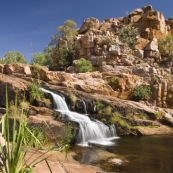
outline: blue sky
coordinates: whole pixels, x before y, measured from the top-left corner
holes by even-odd
[[[11,51],[18,51],[25,55],[25,59],[30,62],[30,54],[36,52],[43,52],[44,49],[51,40],[51,36],[57,32],[57,27],[63,24],[67,19],[73,20],[77,23],[77,27],[81,27],[82,23],[86,18],[93,17],[97,18],[101,21],[107,18],[125,17],[126,12],[130,12],[137,8],[140,8],[147,5],[152,5],[154,10],[161,11],[164,15],[166,19],[172,17],[173,17],[173,4],[172,0],[110,0],[0,0],[0,58],[3,57],[6,52]]]

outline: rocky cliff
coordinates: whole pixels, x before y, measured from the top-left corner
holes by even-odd
[[[36,80],[44,87],[48,88],[53,91],[62,93],[65,97],[70,109],[76,111],[83,113],[84,109],[83,101],[86,103],[87,111],[91,117],[97,118],[105,123],[110,123],[115,115],[120,119],[114,121],[119,135],[130,134],[134,135],[149,134],[155,134],[172,133],[173,119],[173,102],[172,61],[165,55],[160,52],[158,46],[158,38],[164,35],[172,34],[173,30],[172,26],[173,22],[172,18],[166,20],[161,12],[154,11],[152,6],[146,6],[139,9],[136,9],[125,17],[117,18],[112,18],[106,19],[102,22],[95,18],[89,18],[85,20],[79,30],[75,40],[75,47],[78,53],[78,59],[84,58],[92,62],[94,71],[90,73],[76,73],[75,64],[67,69],[68,72],[50,71],[45,67],[36,68],[35,66],[30,65],[14,64],[0,65],[0,107],[5,107],[5,89],[7,85],[9,96],[9,102],[14,101],[15,95],[18,89],[19,103],[25,97],[29,100],[28,84]],[[124,25],[128,25],[131,22],[139,31],[137,38],[137,42],[130,48],[120,41],[115,35]],[[30,121],[39,121],[40,115],[49,115],[53,119],[54,112],[50,111],[51,105],[46,106],[46,104],[35,101],[29,108],[29,112]],[[151,87],[151,97],[146,101],[133,102],[132,90],[138,85],[145,85]],[[58,44],[59,47],[66,43],[66,38],[62,37]],[[56,64],[55,56],[56,52],[52,53],[53,64]],[[58,126],[60,130],[63,125],[62,121]],[[75,99],[70,98],[72,93]],[[98,103],[103,106],[98,107]],[[1,113],[5,110],[1,109]]]
[[[172,34],[173,30],[173,19],[171,18],[166,20],[161,12],[153,10],[152,5],[136,9],[125,17],[115,18],[110,18],[106,19],[102,22],[95,18],[87,18],[83,23],[81,27],[78,31],[75,41],[75,46],[77,50],[78,54],[78,58],[84,58],[90,60],[95,68],[97,70],[101,71],[101,67],[103,63],[105,64],[115,66],[113,65],[131,66],[143,63],[146,63],[153,67],[157,65],[157,64],[161,65],[165,58],[165,55],[161,55],[158,48],[158,38],[168,34]],[[136,42],[131,49],[127,48],[116,36],[117,32],[124,26],[130,24],[130,23],[139,30],[139,34]],[[57,46],[60,47],[64,45],[67,41],[65,37],[62,37]],[[53,64],[56,64],[56,52],[52,53],[53,60]],[[166,64],[172,66],[172,63]]]
[[[114,122],[117,127],[118,134],[121,135],[129,134],[134,135],[159,134],[172,133],[173,119],[173,113],[172,109],[158,107],[157,104],[162,104],[164,103],[171,107],[171,99],[172,93],[169,89],[170,86],[169,73],[163,72],[169,76],[164,79],[164,75],[157,69],[149,67],[128,67],[118,66],[110,71],[105,69],[110,67],[108,66],[104,67],[106,72],[74,73],[56,72],[50,71],[46,68],[42,66],[38,72],[40,77],[41,78],[35,79],[34,66],[17,64],[13,64],[9,65],[1,65],[2,73],[0,73],[0,99],[1,97],[0,107],[5,107],[5,90],[7,85],[9,93],[9,102],[14,101],[16,92],[19,96],[19,104],[24,97],[29,100],[27,96],[29,94],[27,85],[36,79],[44,87],[56,92],[63,94],[71,110],[84,113],[84,106],[83,101],[86,103],[87,112],[91,118],[95,118],[107,124],[111,123],[113,117],[115,116],[119,118],[119,120]],[[45,120],[49,122],[54,129],[55,132],[59,134],[63,134],[63,122],[49,109],[53,107],[43,102],[33,102],[28,111],[28,121],[31,123],[39,123]],[[153,96],[150,102],[140,101],[142,102],[137,102],[131,101],[131,91],[133,87],[140,83],[151,84]],[[116,77],[116,82],[110,83],[108,82],[111,77]],[[158,81],[153,84],[154,77],[158,76]],[[166,96],[166,100],[162,100],[162,96]],[[72,99],[71,94],[76,98]],[[99,108],[98,103],[103,107]],[[1,109],[1,113],[3,113],[4,109]],[[51,100],[50,96],[46,96]]]

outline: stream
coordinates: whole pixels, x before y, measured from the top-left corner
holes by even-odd
[[[97,166],[101,168],[106,172],[117,173],[173,173],[173,135],[157,135],[155,136],[150,136],[134,137],[130,136],[126,137],[122,137],[114,140],[115,144],[114,146],[104,146],[100,147],[96,146],[85,147],[75,146],[73,148],[77,155],[73,158],[81,163],[86,164]],[[116,164],[111,163],[107,157],[111,157],[119,159],[123,162]],[[113,156],[110,154],[114,154]]]
[[[65,101],[61,96],[43,88],[40,89],[44,92],[51,94],[53,99],[54,105],[54,110],[60,112],[63,119],[73,121],[79,123],[79,132],[77,138],[77,145],[73,146],[72,149],[77,155],[73,158],[83,164],[87,164],[97,166],[101,168],[106,172],[113,173],[173,173],[173,135],[164,135],[146,136],[136,137],[128,136],[119,138],[116,134],[116,130],[114,125],[108,126],[97,120],[92,120],[85,114],[80,114],[75,112],[71,112],[68,107]]]

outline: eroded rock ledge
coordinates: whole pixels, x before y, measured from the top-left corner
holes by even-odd
[[[106,70],[106,72],[77,73],[69,74],[71,73],[47,71],[49,70],[43,66],[39,72],[40,79],[37,79],[42,86],[55,92],[62,93],[65,97],[70,109],[79,112],[84,113],[84,108],[83,101],[85,101],[88,115],[109,124],[112,114],[105,112],[100,114],[96,108],[96,102],[98,101],[106,107],[111,106],[112,113],[119,112],[118,117],[131,126],[124,125],[119,123],[115,123],[117,129],[118,135],[139,135],[162,134],[172,133],[173,120],[172,115],[173,115],[172,106],[172,94],[171,85],[172,83],[170,71],[167,69],[162,68],[140,67],[134,67],[128,68],[120,66],[116,66],[113,70]],[[19,102],[24,98],[25,93],[28,93],[26,86],[34,80],[34,73],[32,72],[33,66],[17,64],[12,65],[1,65],[2,69],[6,69],[0,75],[0,107],[5,107],[5,89],[7,84],[9,95],[9,102],[14,100],[16,90],[18,90]],[[56,119],[56,123],[52,123],[51,121],[55,121],[54,113],[49,109],[51,105],[46,108],[42,107],[45,103],[30,106],[29,116],[29,120],[34,122],[42,121],[45,116],[49,116],[49,120],[53,127],[59,120],[60,122],[58,128],[64,127],[61,120]],[[131,91],[137,84],[146,84],[151,86],[153,95],[150,102],[137,102],[131,101]],[[112,84],[108,83],[108,79],[112,77],[118,78],[118,82]],[[70,98],[70,94],[73,93],[76,97],[75,104]],[[159,81],[152,81],[155,77]],[[158,111],[160,116],[157,117]],[[11,69],[10,73],[8,73],[9,69]],[[27,68],[27,72],[23,70]],[[63,133],[60,129],[59,133]],[[110,68],[108,66],[103,68]]]

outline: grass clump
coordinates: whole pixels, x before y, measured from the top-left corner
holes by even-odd
[[[155,119],[159,119],[163,117],[162,113],[158,111],[157,111],[155,112],[154,113]]]
[[[63,144],[65,145],[69,145],[71,143],[72,139],[74,136],[75,132],[73,130],[74,128],[72,124],[68,123],[65,127],[65,135],[63,137]]]
[[[48,140],[45,134],[45,132],[43,126],[38,124],[39,125],[33,125],[31,126],[27,125],[27,127],[30,131],[29,133],[27,129],[26,131],[25,129],[24,138],[23,144],[27,146],[30,145],[30,146],[35,148],[38,149],[42,148],[42,146],[46,145],[48,142]],[[33,139],[33,134],[36,137],[34,138]],[[30,133],[31,132],[33,133]]]
[[[76,95],[72,93],[68,96],[70,97],[70,101],[73,103],[75,103],[77,99]]]
[[[33,172],[33,168],[38,164],[43,161],[45,161],[47,165],[50,172],[52,172],[47,160],[51,155],[46,156],[47,153],[52,150],[52,147],[47,151],[39,156],[34,157],[34,160],[30,160],[31,158],[38,150],[37,150],[28,158],[25,157],[30,150],[31,150],[33,146],[38,146],[39,147],[43,145],[44,144],[42,140],[46,140],[44,136],[42,136],[43,129],[42,128],[42,133],[39,127],[38,126],[33,128],[34,129],[29,128],[28,124],[26,120],[26,115],[24,111],[23,106],[20,113],[18,116],[17,107],[17,93],[16,95],[14,103],[14,108],[13,117],[9,117],[8,93],[6,88],[6,111],[5,115],[1,118],[0,124],[1,126],[1,131],[2,137],[1,135],[0,155],[1,159],[0,166],[0,172],[5,173],[31,173]],[[65,147],[65,152],[67,147],[62,145],[61,145],[58,150],[59,151],[64,149]],[[43,159],[40,158],[44,155],[45,155]],[[20,119],[16,118],[20,116]],[[10,120],[12,119],[13,121]]]
[[[117,124],[119,126],[127,127],[129,130],[130,126],[129,123],[123,119],[122,120],[121,116],[119,112],[115,112],[111,115],[113,116],[111,118],[110,116],[109,123],[113,124]]]
[[[40,74],[41,66],[38,64],[34,64],[33,67],[33,74],[35,78],[39,79],[40,78]]]
[[[95,103],[97,111],[98,110],[99,110],[103,108],[104,106],[101,102],[97,100]]]
[[[108,79],[107,80],[107,84],[110,84],[108,85],[113,84],[118,84],[119,80],[119,77],[112,77]]]
[[[30,103],[31,103],[35,100],[40,101],[42,101],[44,97],[44,93],[43,92],[40,88],[40,84],[36,82],[32,82],[32,83],[28,85],[29,94],[31,95],[29,95],[30,99]]]
[[[134,120],[142,119],[143,120],[147,120],[148,118],[147,114],[143,113],[138,113],[140,114],[127,115],[125,116],[129,119]]]

